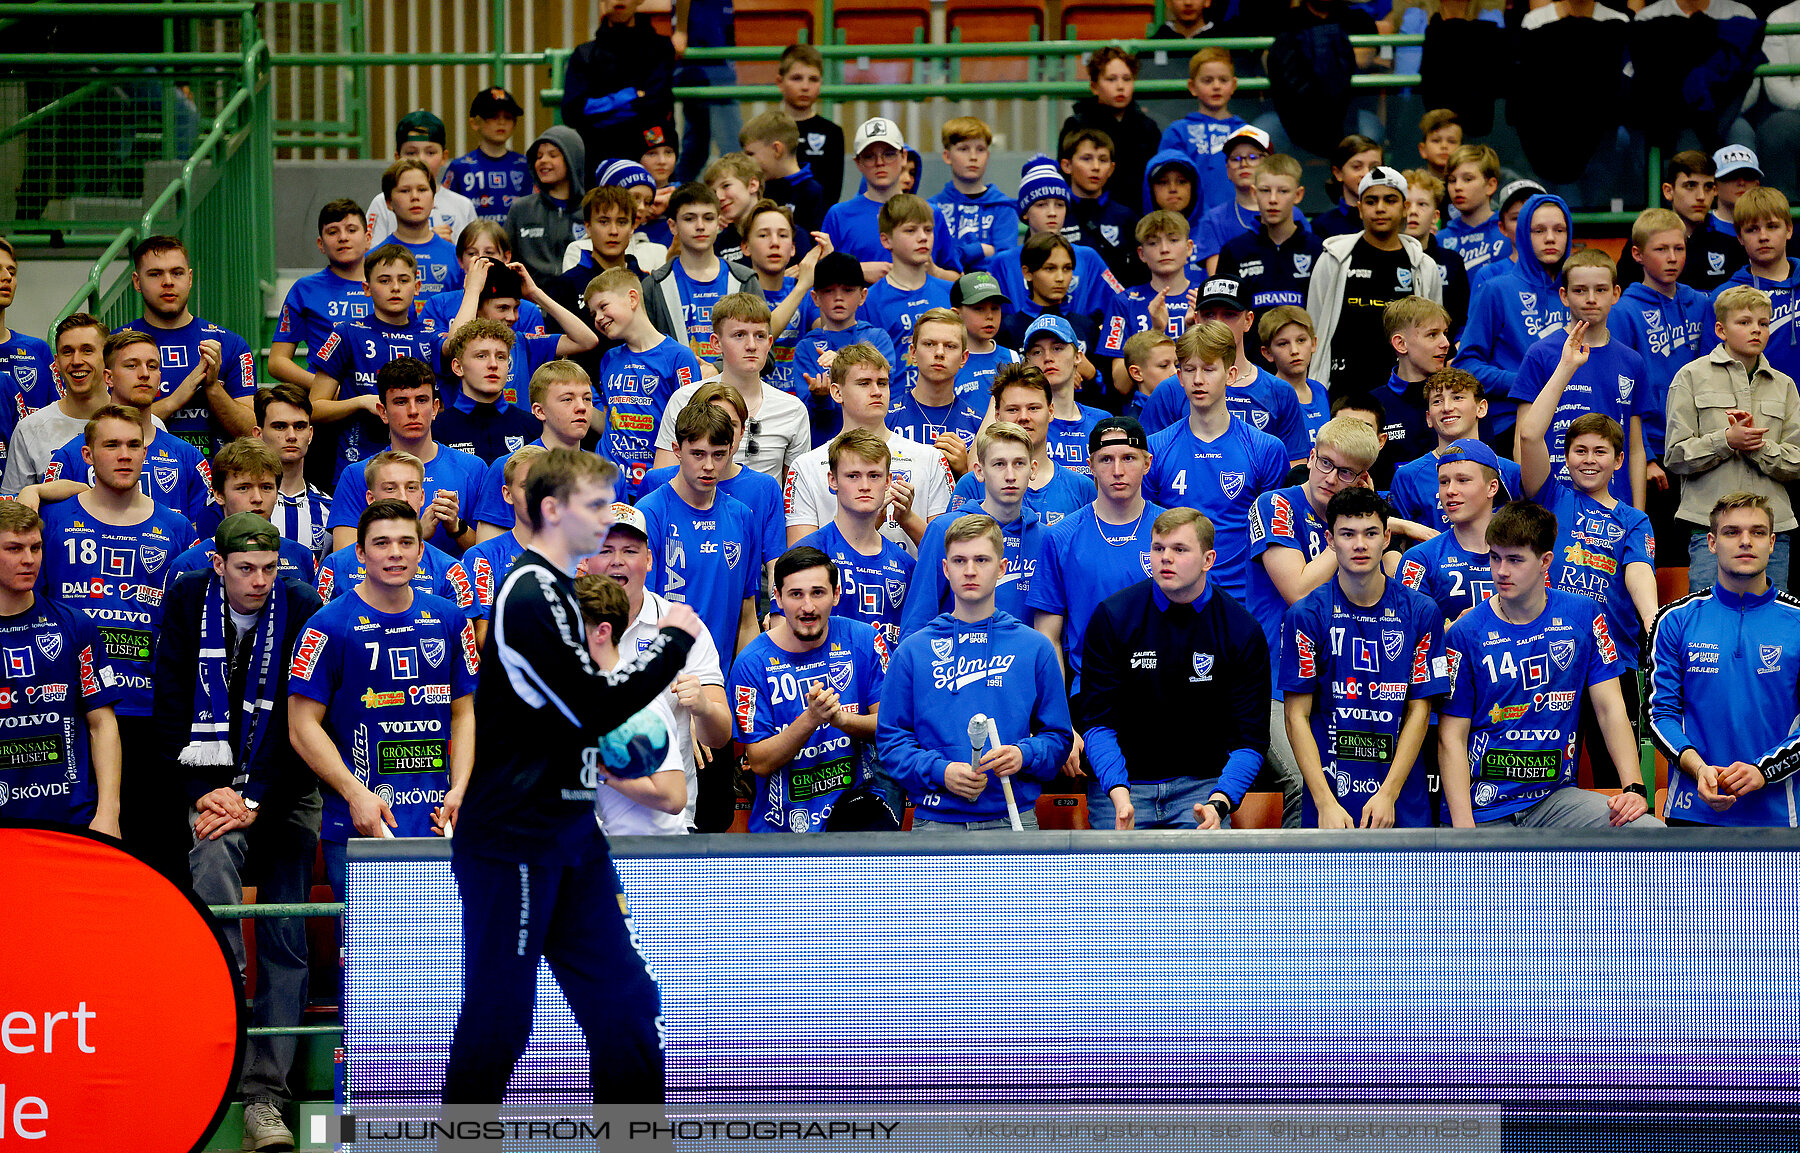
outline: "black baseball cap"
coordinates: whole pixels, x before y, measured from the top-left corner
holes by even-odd
[[[490,87],[479,92],[471,102],[469,113],[470,118],[491,118],[501,113],[508,113],[516,117],[524,115],[522,107],[509,91],[499,87]]]
[[[1094,427],[1089,436],[1089,455],[1096,453],[1104,447],[1121,445],[1139,449],[1147,449],[1147,434],[1139,421],[1132,417],[1114,416],[1102,420]]]
[[[443,145],[447,142],[445,128],[442,120],[434,113],[423,109],[410,112],[401,118],[396,129],[396,148],[415,141],[428,141]]]
[[[1240,281],[1224,277],[1214,277],[1204,282],[1197,296],[1195,308],[1200,309],[1212,304],[1223,305],[1242,313],[1248,308],[1243,298]]]
[[[867,288],[867,281],[859,261],[847,252],[834,251],[821,258],[817,263],[814,274],[814,290],[843,286]]]

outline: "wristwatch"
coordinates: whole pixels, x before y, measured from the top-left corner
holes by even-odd
[[[469,526],[468,522],[459,516],[459,518],[452,527],[449,534],[453,537],[459,537],[465,534],[469,530]]]
[[[1646,788],[1642,782],[1635,782],[1623,786],[1622,792],[1627,793],[1634,793],[1648,800],[1648,794]]]
[[[1216,796],[1209,799],[1207,803],[1213,807],[1219,815],[1221,824],[1225,823],[1229,818],[1233,810],[1231,803],[1227,800]]]

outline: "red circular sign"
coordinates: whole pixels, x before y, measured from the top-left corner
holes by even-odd
[[[0,925],[0,1148],[89,1151],[123,1145],[149,1153],[196,1150],[220,1118],[239,1071],[241,985],[209,915],[191,896],[109,841],[80,831],[13,826],[0,828]]]

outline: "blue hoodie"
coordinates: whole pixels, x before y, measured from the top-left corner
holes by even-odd
[[[1612,338],[1641,355],[1646,367],[1646,396],[1641,415],[1647,455],[1659,460],[1664,450],[1667,394],[1675,372],[1696,357],[1712,331],[1713,307],[1707,294],[1678,281],[1674,299],[1666,297],[1646,281],[1627,286],[1607,318]]]
[[[931,203],[937,206],[948,225],[964,269],[980,268],[989,256],[981,250],[983,244],[990,245],[996,254],[1019,245],[1020,221],[1016,200],[990,183],[978,196],[969,196],[957,190],[953,183],[947,183],[939,193],[931,198]]]
[[[1496,434],[1514,427],[1517,407],[1512,400],[1514,378],[1527,350],[1537,341],[1568,322],[1569,312],[1560,299],[1557,271],[1545,269],[1528,248],[1528,239],[1520,254],[1522,258],[1484,280],[1474,291],[1456,365],[1480,379],[1490,400],[1491,431]],[[1569,216],[1568,205],[1559,197],[1540,194],[1527,199],[1519,215],[1520,227],[1528,233],[1530,220],[1538,208],[1550,203]]]
[[[1197,189],[1199,203],[1202,208],[1231,201],[1235,196],[1221,151],[1225,138],[1248,122],[1234,115],[1218,118],[1197,110],[1172,123],[1164,132],[1159,143],[1159,151],[1176,150],[1186,153],[1200,174],[1200,183]],[[1153,203],[1146,198],[1145,205]]]
[[[951,525],[962,516],[984,512],[978,503],[967,503],[943,513],[929,523],[919,544],[918,555],[899,624],[899,640],[903,640],[953,607],[953,598],[942,569],[945,552],[944,538]],[[1031,618],[1025,601],[1049,530],[1034,509],[1021,506],[1020,515],[1011,522],[999,525],[1005,538],[1003,554],[1007,567],[996,588],[996,608],[1022,621]]]
[[[1500,228],[1500,213],[1493,213],[1480,226],[1472,226],[1465,223],[1460,214],[1453,212],[1450,221],[1435,234],[1440,245],[1462,257],[1465,268],[1471,275],[1481,266],[1493,261],[1505,260],[1510,257],[1512,246]]]
[[[1107,266],[1100,254],[1088,246],[1072,242],[1075,258],[1075,268],[1064,307],[1065,313],[1077,313],[1098,318],[1109,312],[1115,297],[1125,289]],[[1021,262],[1022,246],[1015,245],[1009,249],[999,252],[987,262],[985,270],[995,277],[1008,301],[1008,312],[1032,306]]]
[[[878,719],[877,742],[883,771],[904,788],[915,805],[914,821],[972,822],[1006,818],[1004,788],[992,777],[978,798],[972,802],[946,789],[944,772],[950,762],[968,762],[971,753],[967,727],[974,714],[985,713],[996,726],[1000,744],[1018,746],[1025,764],[1012,783],[1021,814],[1034,807],[1043,783],[1053,779],[1072,748],[1073,734],[1061,667],[1049,640],[1006,612],[998,611],[983,621],[967,623],[942,613],[900,644],[887,672]]]
[[[1774,369],[1800,381],[1800,329],[1796,325],[1796,308],[1800,303],[1800,260],[1790,260],[1790,273],[1787,279],[1778,281],[1756,276],[1748,264],[1736,270],[1712,295],[1713,302],[1727,289],[1740,285],[1749,285],[1767,293],[1771,298],[1773,313],[1764,355]],[[1708,353],[1721,343],[1714,330],[1709,325],[1703,336],[1703,353]]]
[[[1189,223],[1190,237],[1196,240],[1196,250],[1189,258],[1186,274],[1191,282],[1200,283],[1205,279],[1204,259],[1198,256],[1198,231],[1205,213],[1205,202],[1202,195],[1199,172],[1194,160],[1185,150],[1165,147],[1153,156],[1146,168],[1142,194],[1147,213],[1155,203],[1153,192],[1154,180],[1172,165],[1184,169],[1193,187],[1193,200],[1185,215]]]

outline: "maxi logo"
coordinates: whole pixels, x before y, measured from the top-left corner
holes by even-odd
[[[734,714],[740,736],[746,736],[750,734],[754,718],[756,693],[753,686],[741,685],[735,688],[736,696]]]
[[[290,676],[304,680],[310,679],[317,665],[318,660],[324,649],[327,638],[325,634],[315,629],[307,628],[298,643],[290,670]]]
[[[1311,680],[1317,676],[1317,664],[1316,649],[1313,641],[1304,631],[1296,630],[1294,636],[1299,678]]]

